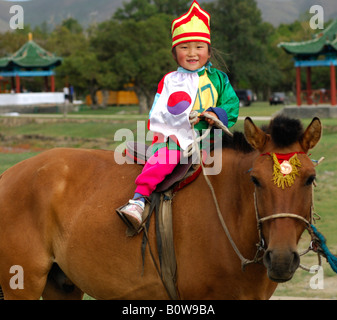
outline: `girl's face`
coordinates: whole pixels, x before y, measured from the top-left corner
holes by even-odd
[[[176,49],[176,55],[177,63],[182,67],[187,70],[194,71],[204,66],[207,62],[210,57],[210,54],[208,48],[208,44],[203,42],[187,42],[179,44],[175,47]]]

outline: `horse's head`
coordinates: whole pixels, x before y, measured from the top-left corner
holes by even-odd
[[[312,187],[315,177],[315,167],[307,155],[308,150],[314,147],[320,139],[322,130],[321,122],[318,118],[314,118],[308,127],[304,131],[300,121],[277,116],[270,124],[266,131],[259,129],[250,118],[246,118],[244,126],[246,139],[260,154],[254,163],[251,173],[251,179],[255,186],[255,201],[257,216],[259,220],[261,236],[264,240],[266,249],[263,260],[270,279],[277,282],[283,282],[291,279],[300,262],[297,245],[301,235],[311,220],[312,210]]]

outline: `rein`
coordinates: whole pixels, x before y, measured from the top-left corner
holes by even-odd
[[[219,204],[216,196],[215,191],[205,171],[204,165],[201,156],[200,158],[200,164],[202,169],[203,175],[209,188],[211,192],[218,216],[223,229],[233,249],[237,255],[241,262],[241,267],[243,271],[246,265],[254,263],[258,263],[263,257],[258,257],[260,252],[263,248],[257,243],[257,251],[253,260],[246,259],[241,253],[234,241],[223,218]],[[208,114],[204,114],[204,117],[213,120],[216,127],[220,128],[227,134],[231,136],[233,135],[228,129],[228,128],[221,123],[218,119]],[[194,135],[194,141],[192,145],[188,149],[189,155],[194,152],[198,152],[196,153],[200,155],[200,151],[198,142],[207,136],[205,133],[203,136],[197,139]],[[196,119],[195,113],[190,116],[190,121],[193,129],[194,128],[193,124]],[[212,126],[210,124],[206,134],[208,134]],[[262,241],[260,239],[260,244]]]

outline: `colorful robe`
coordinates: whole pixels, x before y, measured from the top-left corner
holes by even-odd
[[[239,111],[239,100],[229,81],[228,76],[221,71],[209,66],[197,72],[191,72],[180,67],[177,71],[166,74],[159,84],[156,96],[149,117],[149,130],[155,132],[154,141],[153,153],[163,146],[167,146],[170,148],[176,148],[180,146],[184,151],[193,140],[193,135],[191,126],[189,122],[189,115],[192,110],[196,110],[199,114],[205,111],[211,111],[215,113],[222,123],[229,128],[236,123]],[[195,129],[200,131],[209,127],[207,121],[201,121],[195,125]],[[177,143],[171,143],[167,144],[168,137]]]

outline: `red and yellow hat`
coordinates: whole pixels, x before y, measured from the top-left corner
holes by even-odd
[[[172,35],[172,48],[179,44],[183,42],[187,42],[196,41],[205,42],[209,44],[211,43],[210,38],[210,14],[200,8],[200,6],[197,1],[194,0],[187,13],[176,19],[172,21],[171,29]]]

